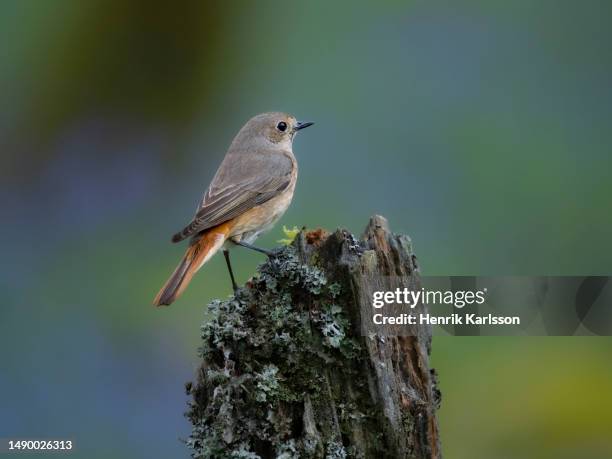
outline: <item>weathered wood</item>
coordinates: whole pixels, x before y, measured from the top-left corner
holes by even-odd
[[[193,397],[188,415],[194,426],[188,443],[194,457],[215,457],[410,458],[441,458],[436,412],[440,399],[434,371],[429,368],[431,329],[417,325],[398,334],[386,328],[385,334],[374,334],[366,325],[372,322],[372,292],[400,287],[420,288],[418,269],[409,237],[391,234],[384,218],[376,216],[371,219],[361,240],[342,229],[330,234],[320,230],[299,234],[292,246],[281,250],[259,268],[259,275],[240,290],[236,298],[211,303],[213,318],[203,325],[202,363],[196,383],[187,385]]]

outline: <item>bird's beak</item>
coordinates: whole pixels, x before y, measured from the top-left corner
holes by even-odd
[[[295,125],[295,130],[298,131],[302,129],[306,128],[314,124],[313,122],[297,122],[296,127]]]

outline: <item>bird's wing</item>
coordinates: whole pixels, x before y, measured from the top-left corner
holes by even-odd
[[[242,153],[240,158],[235,155],[228,155],[224,160],[203,198],[193,219],[184,229],[173,236],[173,242],[177,242],[236,217],[256,206],[262,204],[283,192],[290,185],[293,163],[289,157],[283,154],[255,154],[251,155]]]

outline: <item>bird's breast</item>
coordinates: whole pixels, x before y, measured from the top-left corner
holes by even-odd
[[[297,170],[292,178],[290,185],[280,194],[266,202],[247,211],[243,214],[236,218],[232,233],[232,237],[237,238],[246,242],[253,242],[258,236],[267,231],[281,218],[288,208],[292,200],[295,188],[297,176]]]

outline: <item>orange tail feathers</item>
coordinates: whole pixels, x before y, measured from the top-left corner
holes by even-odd
[[[187,286],[196,272],[221,248],[227,237],[231,227],[229,221],[218,226],[211,228],[202,234],[201,237],[190,245],[181,262],[155,298],[153,304],[157,306],[169,305],[173,302],[180,296]]]

